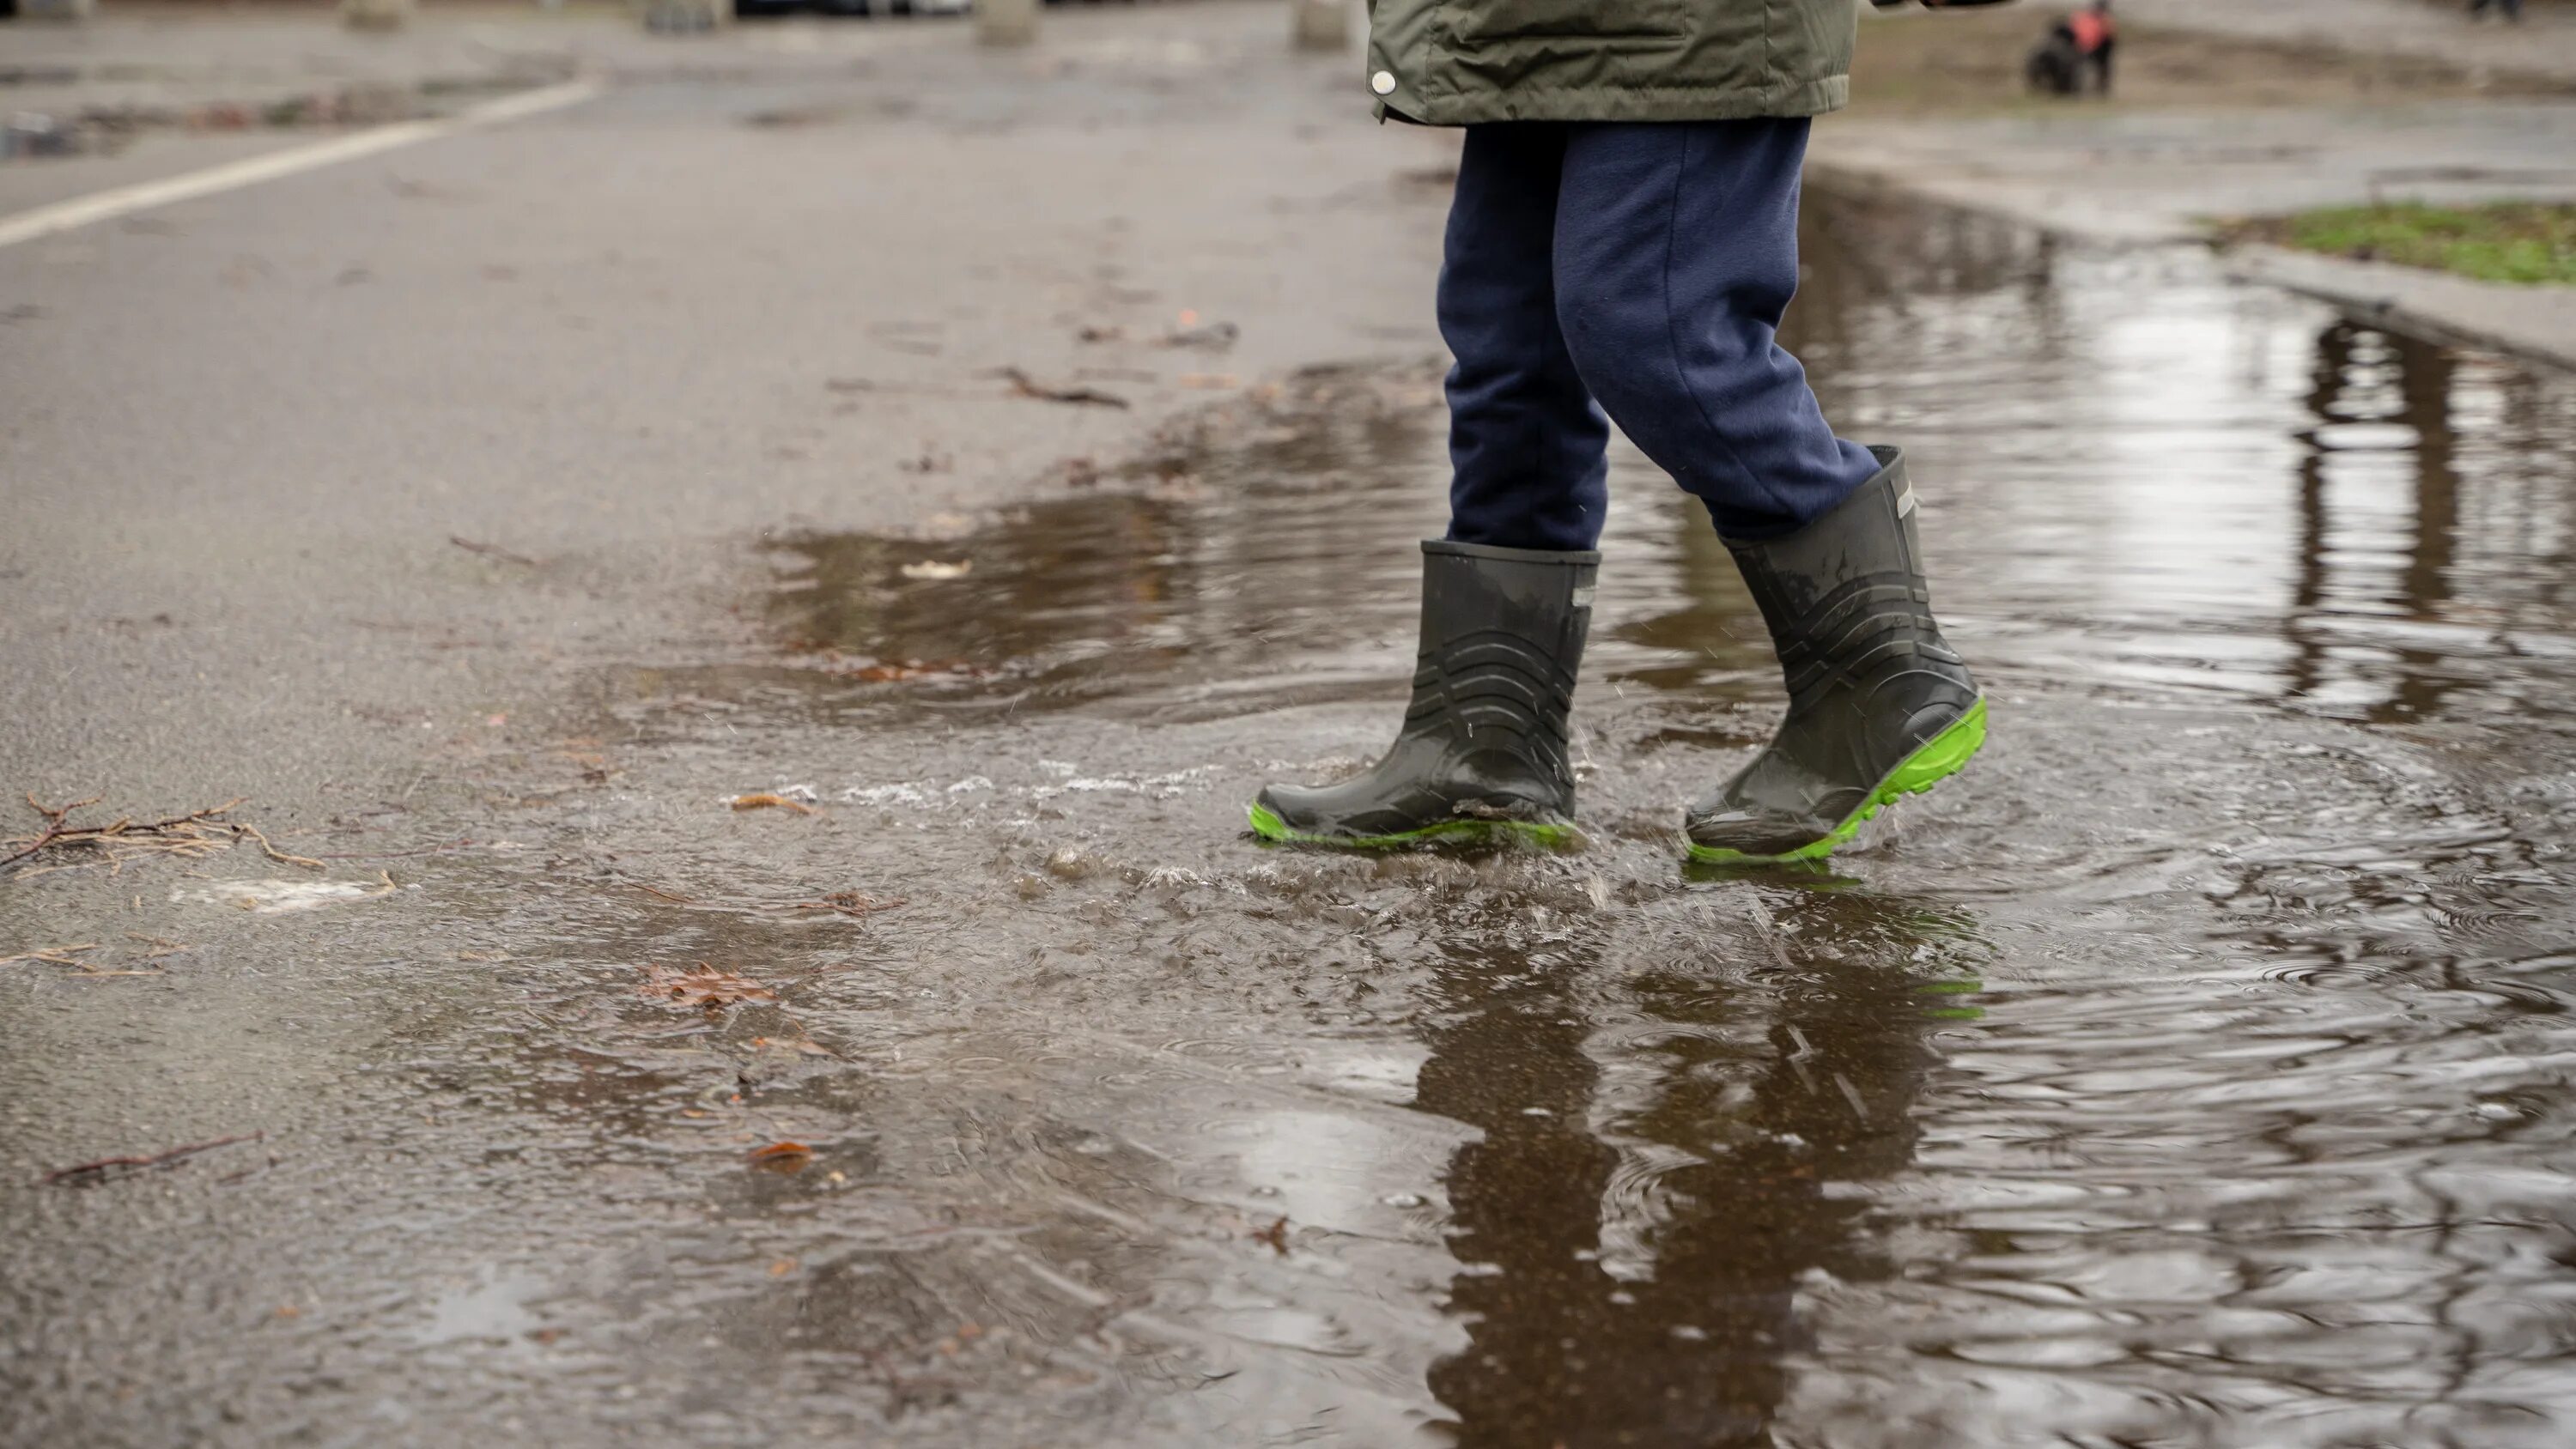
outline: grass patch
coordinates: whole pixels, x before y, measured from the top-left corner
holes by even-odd
[[[2491,282],[2526,284],[2576,284],[2576,204],[2511,202],[2461,208],[2405,203],[2323,209],[2284,217],[2253,219],[2232,224],[2223,232],[2228,240],[2255,240],[2312,252],[2428,268]]]

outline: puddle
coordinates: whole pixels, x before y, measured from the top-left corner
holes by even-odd
[[[1147,1146],[1146,1177],[1248,1221],[1319,1225],[1327,1263],[1357,1240],[1405,1244],[1396,1281],[1246,1285],[1244,1265],[1165,1269],[1208,1290],[1138,1289],[1269,1368],[1252,1401],[1308,1403],[1340,1353],[1422,1363],[1377,1384],[1382,1420],[1480,1445],[2555,1442],[2576,1405],[2564,1332],[2572,1193],[2568,702],[2575,700],[2576,384],[2351,323],[2306,302],[2224,284],[2195,253],[2073,250],[1995,224],[1816,200],[1795,340],[1848,432],[1909,442],[1943,611],[1997,696],[1997,742],[1972,775],[1822,879],[1692,877],[1670,861],[1671,812],[1773,719],[1776,685],[1757,614],[1695,508],[1624,454],[1579,716],[1592,847],[1574,858],[1317,859],[1240,842],[1239,802],[1263,776],[1352,765],[1383,741],[1410,661],[1416,539],[1440,526],[1440,416],[1413,375],[1317,375],[1180,443],[1145,491],[1073,492],[960,538],[790,538],[769,608],[781,662],[663,674],[655,687],[727,701],[785,775],[812,777],[858,833],[907,833],[905,883],[944,869],[1023,882],[1010,907],[939,905],[876,925],[891,958],[971,930],[1029,992],[986,1018],[1037,1010],[1139,1041],[1169,1014],[1227,1025],[1226,1073],[1116,1102],[1074,1085],[1101,1043],[1017,1018],[1019,1052],[1068,1058],[1049,1105]],[[1335,1067],[1354,1055],[1392,1063],[1407,1110],[1457,1137],[1395,1136]]]
[[[755,613],[771,651],[604,669],[570,729],[616,761],[596,785],[510,784],[512,852],[422,856],[386,907],[267,923],[245,1022],[293,1017],[289,1045],[260,1047],[283,1165],[239,1184],[210,1282],[295,1271],[318,1290],[255,1376],[128,1304],[103,1318],[159,1375],[117,1422],[171,1426],[216,1404],[282,1439],[338,1437],[359,1405],[401,1402],[406,1434],[441,1440],[524,1413],[560,1442],[783,1440],[1537,1446],[2565,1443],[2576,1413],[2576,1027],[2576,782],[2566,706],[2576,698],[2576,382],[2362,328],[2304,301],[2226,284],[2197,253],[2069,248],[1980,220],[1812,199],[1793,337],[1847,433],[1908,443],[1941,610],[1995,700],[1989,753],[1822,874],[1727,876],[1678,864],[1677,810],[1777,718],[1776,678],[1756,612],[1696,509],[1624,452],[1577,717],[1586,847],[1357,858],[1258,847],[1242,807],[1262,779],[1354,767],[1389,737],[1411,668],[1418,539],[1441,524],[1441,418],[1428,372],[1315,373],[1170,441],[1124,474],[938,538],[787,537]],[[712,1011],[639,993],[648,971],[708,963],[774,995]],[[0,1247],[9,1305],[55,1302],[100,1269]],[[780,1140],[812,1147],[802,1172],[760,1172],[747,1154]],[[64,1327],[65,1362],[115,1357]],[[442,1367],[415,1365],[425,1301]]]

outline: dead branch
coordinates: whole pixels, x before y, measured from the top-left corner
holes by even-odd
[[[22,877],[64,867],[27,868],[21,864],[47,851],[89,849],[116,872],[129,858],[157,854],[193,858],[209,854],[248,838],[257,842],[271,860],[321,870],[323,862],[278,850],[256,826],[223,818],[249,797],[237,797],[220,805],[143,823],[124,816],[107,825],[75,826],[68,819],[75,812],[97,802],[98,796],[50,808],[28,793],[26,803],[46,822],[35,836],[0,839],[0,869],[19,865]]]
[[[46,819],[45,829],[21,850],[0,859],[1,868],[32,855],[45,848],[66,832],[65,818],[74,811],[96,803],[103,797],[94,796],[56,808],[44,807],[29,791],[25,797],[29,806]]]

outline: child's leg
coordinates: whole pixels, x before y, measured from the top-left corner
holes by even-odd
[[[1658,126],[1601,124],[1572,130],[1558,196],[1557,259],[1559,321],[1582,377],[1631,439],[1708,506],[1766,623],[1782,663],[1790,710],[1771,743],[1688,809],[1684,828],[1693,857],[1712,862],[1820,858],[1848,841],[1882,807],[1959,771],[1984,740],[1985,706],[1974,680],[1933,619],[1916,537],[1915,498],[1898,450],[1872,451],[1835,437],[1797,363],[1775,343],[1775,329],[1796,287],[1796,202],[1807,124],[1794,119]]]
[[[1446,381],[1452,416],[1452,541],[1527,549],[1589,550],[1597,540],[1605,513],[1607,423],[1577,374],[1559,330],[1552,256],[1559,180],[1567,128],[1551,124],[1497,124],[1469,127],[1448,225],[1438,295],[1439,326],[1457,361]]]
[[[1775,343],[1774,333],[1796,287],[1797,199],[1808,125],[1802,118],[1679,124],[1599,124],[1568,127],[1555,221],[1556,313],[1581,378],[1633,442],[1708,506],[1721,534],[1756,541],[1784,535],[1827,513],[1879,470],[1867,448],[1837,438],[1824,419],[1799,363]]]

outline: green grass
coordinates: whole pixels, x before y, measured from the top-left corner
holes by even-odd
[[[2257,240],[2306,251],[2434,269],[2485,281],[2524,284],[2576,284],[2576,204],[2512,202],[2464,208],[2405,203],[2323,209],[2284,217],[2251,219],[2227,228],[2229,239]]]

